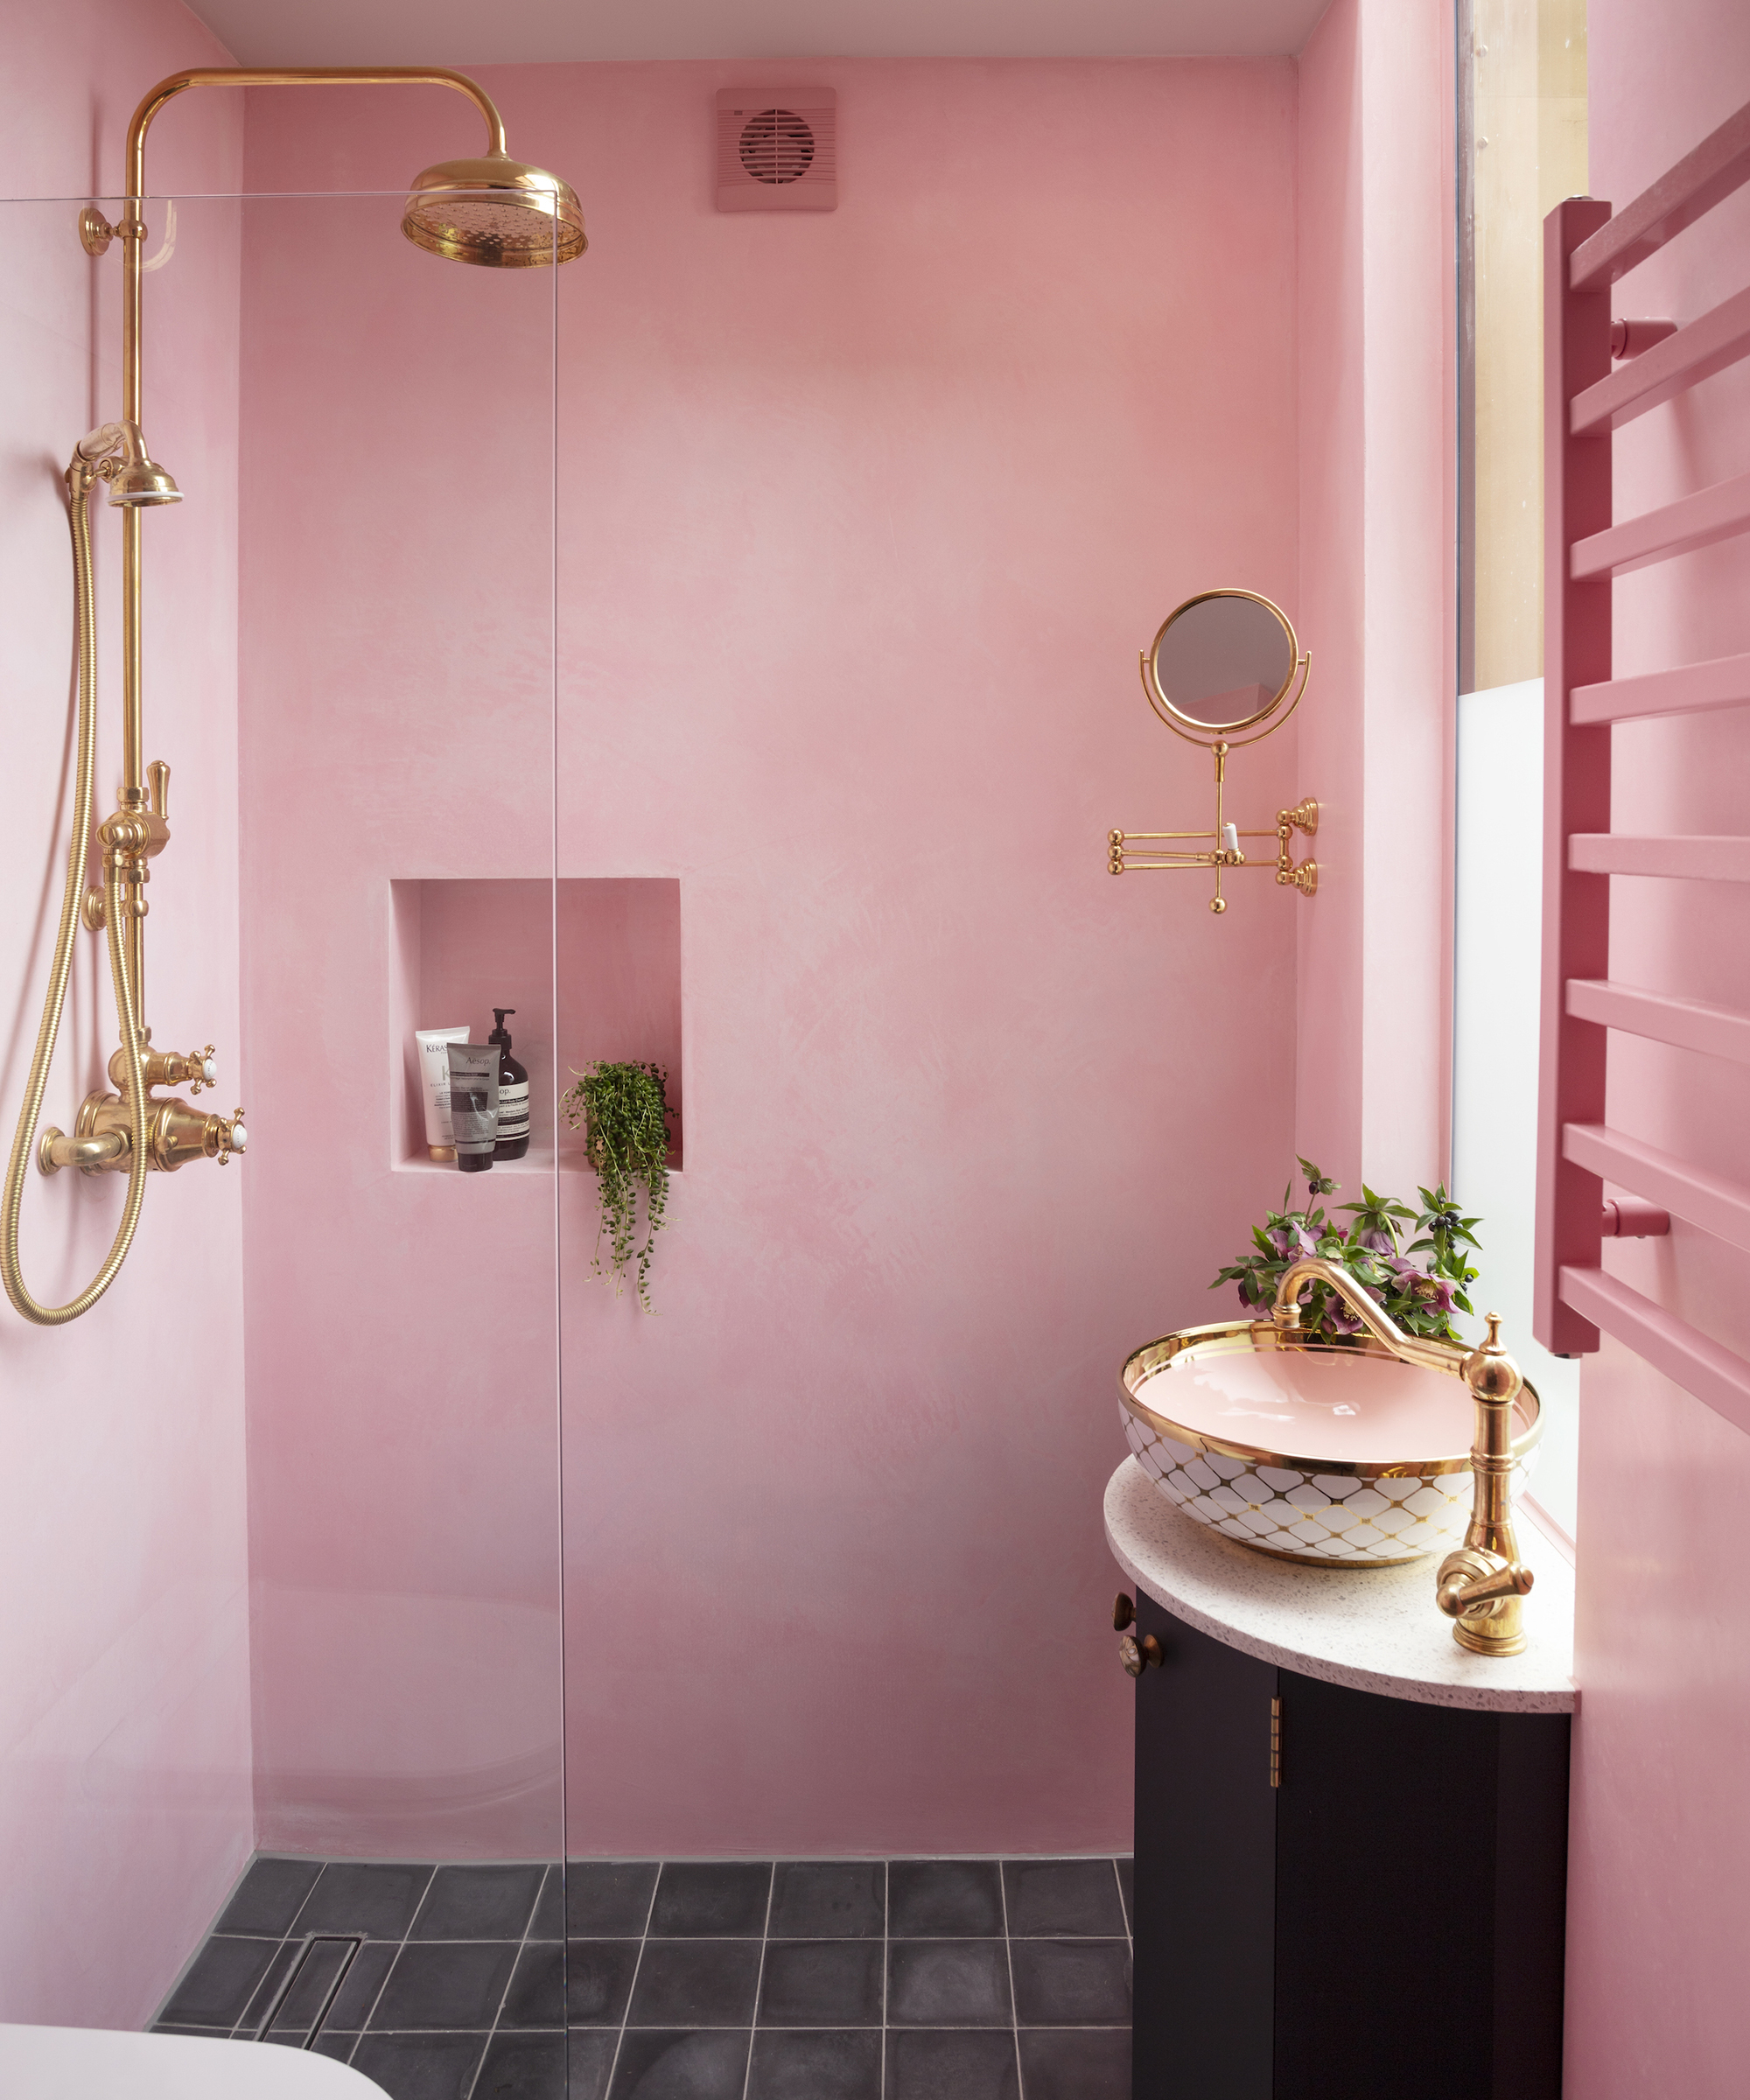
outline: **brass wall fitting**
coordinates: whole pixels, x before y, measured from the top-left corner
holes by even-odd
[[[1474,1487],[1473,1513],[1462,1546],[1444,1558],[1437,1575],[1436,1606],[1453,1620],[1453,1639],[1470,1652],[1502,1656],[1521,1653],[1527,1645],[1521,1600],[1534,1586],[1533,1572],[1521,1562],[1511,1518],[1512,1410],[1523,1382],[1519,1368],[1499,1341],[1500,1315],[1489,1313],[1485,1342],[1464,1359],[1460,1369],[1475,1403],[1471,1466]],[[1451,1362],[1449,1346],[1405,1334],[1341,1267],[1310,1256],[1291,1264],[1279,1280],[1270,1317],[1278,1334],[1288,1338],[1299,1330],[1298,1292],[1305,1284],[1317,1282],[1335,1291],[1374,1337],[1404,1362],[1440,1368]]]

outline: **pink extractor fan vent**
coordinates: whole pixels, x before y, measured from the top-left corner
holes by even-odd
[[[830,211],[837,204],[836,100],[833,88],[794,87],[786,88],[728,88],[717,95],[716,196],[720,211]]]

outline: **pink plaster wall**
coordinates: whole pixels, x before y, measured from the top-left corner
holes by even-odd
[[[559,1846],[558,1428],[553,1175],[497,1171],[471,1177],[408,1160],[404,1031],[466,1020],[484,1040],[494,1001],[529,1010],[518,1045],[550,1077],[542,1010],[553,978],[544,907],[551,874],[553,276],[445,264],[400,238],[401,192],[420,165],[472,149],[480,120],[458,96],[424,90],[252,92],[248,110],[251,189],[321,188],[332,172],[317,141],[386,125],[395,137],[384,196],[252,199],[245,209],[240,740],[244,1012],[256,1084],[245,1242],[256,1812],[262,1846],[379,1856],[553,1857]],[[431,877],[502,892],[496,935],[473,898],[410,929],[408,887]],[[441,967],[445,926],[466,951]]]
[[[1295,1147],[1352,1190],[1363,1173],[1362,1094],[1364,810],[1357,788],[1363,776],[1366,572],[1362,494],[1366,438],[1362,115],[1360,0],[1334,0],[1299,57],[1298,166],[1299,524],[1303,616],[1314,676],[1299,729],[1301,783],[1322,802],[1316,850],[1321,884],[1314,906],[1298,914]]]
[[[1217,921],[1196,878],[1111,881],[1102,852],[1109,826],[1196,822],[1210,793],[1208,760],[1160,733],[1135,685],[1135,653],[1180,597],[1228,578],[1298,600],[1292,490],[1292,72],[1286,65],[868,65],[837,67],[844,202],[830,219],[735,220],[710,207],[707,116],[722,67],[639,68],[551,84],[550,110],[589,175],[600,250],[564,284],[560,836],[568,866],[673,870],[682,878],[689,1161],[657,1276],[661,1318],[642,1323],[583,1278],[587,1188],[565,1191],[571,1842],[582,1852],[1083,1849],[1124,1844],[1130,1825],[1130,1698],[1112,1658],[1098,1495],[1118,1454],[1113,1375],[1127,1347],[1205,1310],[1214,1261],[1287,1165],[1292,979],[1294,900],[1256,878]],[[1292,732],[1235,766],[1238,806],[1269,816],[1294,780]],[[690,1661],[649,1639],[652,1593]]]
[[[250,1851],[251,1824],[242,1335],[241,1168],[153,1177],[133,1254],[104,1301],[70,1329],[42,1331],[0,1313],[0,2020],[131,2026],[149,2016]],[[147,999],[157,1040],[169,1047],[219,1042],[226,1108],[240,1098],[235,856],[237,223],[234,206],[185,206],[174,257],[149,279],[148,438],[186,492],[183,506],[147,517],[147,754],[171,761],[172,844],[154,866]],[[60,897],[72,785],[70,564],[60,471],[81,433],[118,413],[119,250],[94,263],[77,244],[74,203],[0,206],[0,740],[8,802],[0,837],[0,1102],[9,1148],[43,998]],[[51,9],[10,0],[0,7],[0,193],[79,199],[116,188],[125,122],[144,88],[177,66],[226,62],[213,37],[170,0],[68,0]],[[26,1274],[39,1297],[78,1289],[102,1257],[122,1205],[118,1181],[30,1178],[23,1225]],[[226,192],[241,178],[242,106],[215,98],[177,108],[154,134],[153,178],[165,190]],[[46,1118],[67,1127],[115,1040],[107,983],[96,997],[99,945],[83,934]],[[116,514],[94,501],[104,687],[96,792],[107,809],[117,765]]]
[[[1300,56],[1298,144],[1300,536],[1306,640],[1313,646],[1314,681],[1300,730],[1300,791],[1320,799],[1319,904],[1299,920],[1296,1144],[1351,1189],[1362,1178],[1404,1193],[1446,1173],[1449,1148],[1452,810],[1454,704],[1452,94],[1451,6],[1391,0],[1334,0]]]
[[[1577,1672],[1584,1693],[1576,1739],[1572,1842],[1567,2090],[1578,2100],[1628,2100],[1653,2091],[1712,2096],[1741,2090],[1750,2021],[1741,1986],[1742,1951],[1750,1936],[1750,1828],[1744,1813],[1740,1750],[1750,1730],[1750,1620],[1738,1574],[1740,1514],[1750,1488],[1750,1440],[1621,1348],[1607,1343],[1583,1371]],[[1591,191],[1620,207],[1750,97],[1750,17],[1726,0],[1676,0],[1655,13],[1621,0],[1593,0],[1589,13]],[[1750,1011],[1743,898],[1721,886],[1620,881],[1613,885],[1613,977]],[[1615,827],[1648,832],[1743,832],[1750,721],[1731,716],[1625,726],[1616,731]],[[1750,1180],[1750,1138],[1741,1070],[1699,1055],[1612,1037],[1611,1124],[1740,1181]],[[1620,675],[1742,650],[1750,550],[1740,541],[1690,555],[1616,584],[1616,668]],[[1621,519],[1744,470],[1750,444],[1750,371],[1740,366],[1641,419],[1616,440],[1615,515]],[[1730,1347],[1750,1354],[1750,1258],[1676,1221],[1669,1240],[1607,1243],[1606,1266]],[[1616,288],[1614,312],[1691,320],[1750,280],[1750,196],[1741,192]]]
[[[718,216],[709,178],[714,91],[759,69],[654,64],[489,71],[516,150],[567,173],[584,197],[592,250],[559,279],[559,874],[679,882],[686,1142],[648,1319],[588,1281],[593,1186],[560,1176],[572,1851],[598,1853],[1097,1848],[1128,1842],[1130,1699],[1113,1658],[1099,1493],[1118,1455],[1114,1375],[1126,1348],[1215,1305],[1203,1285],[1289,1164],[1297,901],[1256,878],[1219,922],[1194,878],[1114,883],[1103,869],[1108,827],[1194,822],[1209,793],[1207,762],[1158,727],[1136,687],[1136,654],[1173,601],[1211,581],[1241,579],[1297,606],[1293,69],[1289,63],[830,63],[805,69],[839,90],[844,203],[831,216]],[[505,1413],[550,1405],[552,1362],[517,1316],[484,1324],[420,1281],[467,1259],[485,1287],[552,1272],[552,1208],[537,1180],[385,1172],[388,885],[392,877],[542,872],[536,709],[504,722],[523,660],[496,602],[428,557],[469,512],[407,452],[423,427],[407,389],[456,325],[438,267],[357,242],[332,254],[361,345],[342,386],[304,377],[298,234],[248,260],[245,368],[250,447],[289,441],[314,471],[284,501],[245,504],[245,994],[262,1098],[248,1239],[258,1711],[274,1829],[368,1846],[370,1698],[359,1725],[262,1595],[430,1584],[527,1600],[551,1565],[532,1440],[512,1466]],[[392,97],[252,97],[251,186],[382,186],[466,142],[466,116]],[[312,1059],[339,1080],[368,1052],[339,1149],[306,1143]],[[1297,787],[1292,730],[1236,769],[1244,809],[1271,813]],[[337,413],[393,461],[394,551],[380,544],[380,489],[325,423]],[[444,774],[475,706],[495,731],[463,797]],[[322,1808],[300,1781],[343,1735],[358,1759]],[[440,1505],[416,1455],[435,1436],[468,1498]],[[480,272],[480,312],[522,288]],[[334,1308],[347,1346],[310,1323],[312,1302]]]

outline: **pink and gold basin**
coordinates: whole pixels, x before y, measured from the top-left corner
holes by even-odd
[[[1344,1343],[1278,1334],[1270,1321],[1219,1323],[1190,1328],[1148,1344],[1130,1355],[1121,1376],[1122,1415],[1130,1450],[1163,1494],[1187,1516],[1263,1553],[1317,1565],[1391,1565],[1450,1550],[1460,1544],[1472,1510],[1473,1397],[1460,1372],[1466,1352],[1456,1346],[1439,1369],[1401,1362],[1371,1338]],[[1540,1401],[1529,1383],[1515,1404],[1513,1494],[1521,1492],[1542,1432]]]

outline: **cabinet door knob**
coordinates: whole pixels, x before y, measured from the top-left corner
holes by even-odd
[[[1139,1678],[1149,1665],[1160,1666],[1164,1663],[1164,1655],[1157,1637],[1152,1634],[1144,1636],[1140,1641],[1127,1634],[1120,1642],[1119,1649],[1123,1668],[1134,1678]]]
[[[1112,1620],[1114,1630],[1123,1633],[1133,1623],[1136,1616],[1134,1602],[1128,1593],[1120,1592],[1115,1599]]]

